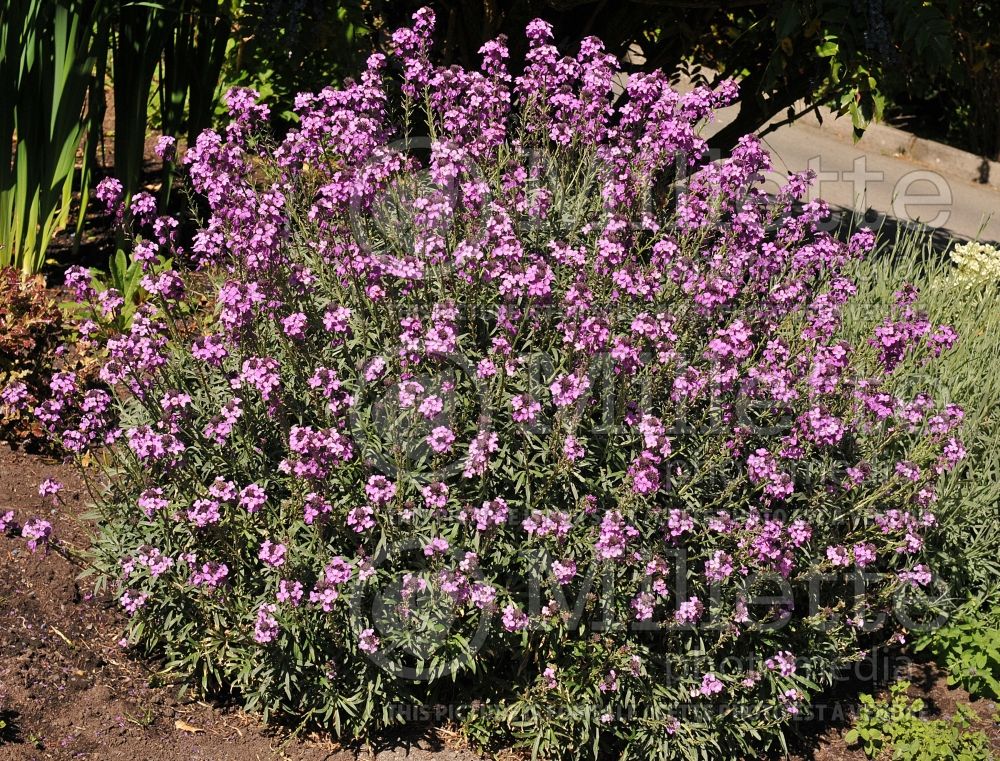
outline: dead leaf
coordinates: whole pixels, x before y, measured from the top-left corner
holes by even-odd
[[[181,731],[193,734],[204,733],[205,729],[198,728],[178,718],[174,723],[175,728]]]

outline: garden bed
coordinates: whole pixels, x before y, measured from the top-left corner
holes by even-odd
[[[425,9],[392,38],[404,75],[397,90],[374,55],[358,83],[297,100],[302,125],[277,146],[266,131],[269,109],[254,90],[231,89],[226,134],[204,132],[183,159],[184,173],[212,216],[195,232],[110,176],[94,190],[132,254],[116,253],[108,281],[79,266],[66,270],[65,289],[81,307],[72,343],[37,368],[39,330],[22,331],[1,399],[7,412],[85,468],[104,462],[110,475],[95,495],[56,463],[4,450],[0,460],[0,596],[0,727],[17,758],[346,758],[376,753],[331,741],[359,737],[393,757],[472,758],[459,739],[501,755],[570,761],[776,758],[791,745],[801,759],[845,759],[895,752],[900,761],[985,761],[996,742],[996,708],[947,691],[936,669],[909,673],[914,621],[930,620],[948,594],[976,617],[998,574],[991,495],[949,491],[989,429],[971,418],[991,401],[961,383],[992,376],[988,347],[978,345],[973,375],[961,375],[962,336],[986,330],[979,319],[952,326],[952,296],[985,285],[960,269],[1000,261],[995,248],[954,248],[955,274],[931,266],[919,240],[896,239],[943,306],[925,312],[912,277],[865,262],[880,247],[873,230],[856,230],[845,242],[828,234],[823,204],[800,204],[808,180],[796,175],[772,198],[758,184],[771,160],[750,136],[725,161],[700,165],[677,196],[655,190],[706,148],[696,126],[736,96],[734,83],[677,97],[662,74],[630,80],[628,106],[609,108],[615,62],[591,39],[567,66],[542,20],[528,25],[529,65],[516,80],[505,70],[503,42],[486,47],[483,73],[431,67],[432,12]],[[425,167],[410,118],[423,87],[431,156]],[[77,351],[100,368],[96,379],[70,365]],[[974,694],[987,694],[949,659],[948,667]],[[42,312],[49,339],[60,335],[59,315]],[[168,163],[175,144],[167,137],[156,144]],[[91,504],[99,527],[88,557]],[[389,123],[397,95],[404,125]],[[938,576],[947,592],[924,595]]]
[[[211,706],[180,694],[182,684],[156,684],[155,664],[144,665],[126,655],[117,644],[121,622],[120,605],[91,595],[86,580],[77,580],[80,568],[57,553],[29,555],[20,539],[0,537],[0,716],[7,725],[0,755],[7,761],[46,759],[126,759],[137,761],[154,757],[162,761],[197,759],[215,761],[282,758],[301,759],[348,759],[356,757],[326,738],[290,739],[287,732],[270,730],[241,711]],[[43,509],[36,487],[43,479],[55,477],[63,482],[65,507],[47,515],[61,544],[77,549],[86,548],[87,536],[78,517],[85,509],[86,491],[71,469],[43,458],[15,452],[0,443],[0,504],[24,518]],[[446,761],[474,758],[471,754],[444,749],[443,738],[423,737],[410,750],[404,742],[398,749],[378,754],[379,759],[430,757]]]
[[[116,602],[91,595],[86,579],[78,579],[80,568],[54,551],[45,556],[28,554],[21,539],[0,538],[0,716],[8,724],[2,756],[10,761],[45,759],[127,759],[134,761],[155,757],[161,761],[200,759],[215,761],[282,758],[348,760],[360,755],[324,737],[290,738],[287,731],[266,728],[259,720],[231,707],[209,705],[182,693],[182,685],[157,678],[154,664],[143,664],[122,651],[118,644],[122,615]],[[87,493],[72,469],[51,460],[14,451],[0,443],[0,506],[14,510],[20,519],[40,512],[37,484],[53,476],[64,483],[64,507],[47,515],[61,544],[81,551],[88,539],[79,516],[85,512]],[[1000,751],[1000,729],[990,719],[996,708],[990,701],[970,701],[964,690],[947,688],[945,676],[932,666],[920,665],[909,671],[914,696],[924,699],[930,716],[952,716],[960,705],[970,705],[980,717],[996,749]],[[444,729],[418,738],[387,738],[376,758],[385,761],[396,758],[469,761],[477,755],[451,747],[457,738]],[[795,757],[804,761],[866,761],[863,753],[842,741],[847,723],[818,727],[815,742],[799,749]]]

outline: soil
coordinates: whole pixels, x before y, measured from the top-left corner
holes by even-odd
[[[0,442],[0,513],[12,508],[19,524],[36,515],[50,520],[62,551],[30,554],[21,538],[0,535],[0,720],[8,725],[0,733],[0,758],[4,761],[40,761],[48,759],[87,759],[95,761],[238,761],[274,759],[349,761],[356,759],[431,761],[472,761],[479,756],[462,747],[457,734],[442,728],[430,728],[416,736],[386,738],[375,747],[343,748],[328,736],[296,737],[283,728],[269,727],[233,706],[206,704],[185,691],[180,683],[163,685],[155,675],[156,664],[135,659],[118,645],[122,617],[116,602],[90,593],[86,579],[80,579],[81,565],[69,559],[88,544],[83,516],[88,494],[73,470],[58,462],[14,451]],[[924,698],[931,716],[950,716],[959,704],[971,704],[1000,753],[1000,730],[991,719],[997,707],[989,701],[970,701],[965,691],[948,688],[941,673],[931,666],[913,666],[906,675],[914,682],[913,694]],[[866,761],[862,751],[846,747],[842,737],[851,720],[849,710],[824,723],[802,723],[796,761]],[[65,484],[58,507],[38,496],[38,483],[52,477]]]

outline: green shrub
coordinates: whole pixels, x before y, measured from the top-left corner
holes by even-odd
[[[992,761],[993,757],[988,737],[981,731],[970,731],[976,714],[966,706],[958,706],[956,714],[949,719],[928,720],[923,714],[926,707],[922,699],[909,699],[907,692],[911,686],[909,682],[901,681],[892,685],[886,698],[878,700],[867,694],[861,696],[861,710],[853,729],[846,733],[845,740],[850,744],[859,744],[869,758],[890,758],[896,761]]]
[[[929,651],[948,672],[948,685],[960,686],[973,696],[1000,699],[1000,606],[985,610],[980,601],[975,600],[964,606],[943,626],[923,634],[916,640],[915,651]]]

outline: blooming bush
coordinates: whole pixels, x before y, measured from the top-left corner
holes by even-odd
[[[105,354],[101,389],[82,390],[71,375],[57,375],[38,416],[72,453],[106,450],[95,562],[102,584],[114,589],[129,617],[126,642],[193,676],[204,689],[231,688],[252,710],[305,720],[354,737],[447,706],[477,743],[514,742],[549,758],[618,753],[631,758],[732,757],[767,747],[845,665],[897,634],[907,595],[934,580],[920,552],[934,525],[935,482],[962,457],[960,409],[922,394],[900,399],[882,388],[904,359],[932,362],[957,336],[915,312],[910,288],[870,336],[852,345],[840,337],[840,312],[855,290],[843,270],[874,244],[868,231],[843,244],[821,231],[822,203],[792,212],[808,181],[798,175],[772,200],[758,186],[769,156],[749,137],[725,160],[708,164],[697,125],[734,97],[734,86],[676,94],[662,73],[632,76],[624,100],[614,101],[615,62],[591,38],[573,59],[559,56],[544,22],[531,23],[525,73],[510,77],[502,40],[484,46],[482,71],[433,68],[427,58],[433,16],[424,10],[393,36],[394,57],[372,56],[357,83],[297,98],[300,126],[276,145],[260,129],[268,110],[247,90],[228,94],[232,120],[223,133],[204,132],[184,158],[191,184],[212,212],[188,247],[150,202],[126,211],[109,185],[110,211],[131,216],[147,299],[123,332],[114,292],[96,293],[86,272],[70,272],[69,282],[94,309],[82,339]],[[167,258],[194,264],[189,272],[163,267]]]

